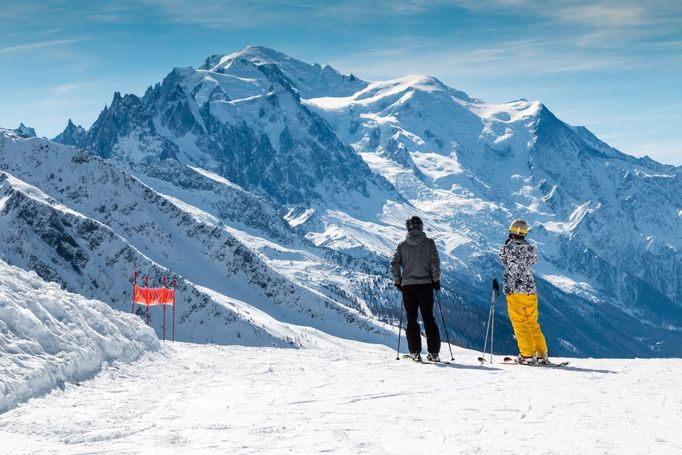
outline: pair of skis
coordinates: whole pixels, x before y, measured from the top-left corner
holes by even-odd
[[[442,360],[436,361],[432,361],[425,358],[421,358],[421,360],[416,360],[408,354],[404,354],[403,353],[402,358],[407,360],[411,360],[416,363],[427,364],[453,364],[453,362],[451,361],[446,361]]]
[[[533,367],[537,367],[556,368],[563,367],[569,364],[568,360],[563,362],[557,363],[549,362],[545,363],[539,362],[533,362],[519,363],[517,359],[510,357],[504,357],[502,364],[523,365]]]
[[[499,285],[496,279],[493,279],[492,286],[493,287],[488,319],[486,325],[486,331],[482,357],[480,355],[477,360],[483,364],[488,363],[493,363],[494,335],[494,330],[495,314],[494,307],[497,295],[499,294]],[[548,362],[546,363],[536,362],[520,363],[515,359],[511,357],[504,357],[502,364],[519,365],[523,365],[535,367],[556,368],[568,365],[568,361],[557,363]],[[416,360],[407,354],[403,354],[401,358],[413,360],[415,363],[430,364],[436,364],[440,363],[449,364],[454,363],[450,361],[431,361],[426,359]],[[401,311],[400,326],[398,337],[398,346],[397,350],[399,356],[400,344],[400,333],[402,328],[403,316],[403,311]],[[488,352],[488,342],[490,334],[490,351]],[[491,355],[489,361],[485,358],[487,354]],[[441,306],[441,314],[443,318],[443,324],[445,324]],[[450,347],[450,351],[453,362],[454,358]],[[448,345],[450,346],[449,337],[448,335]],[[397,355],[396,360],[401,359]],[[440,307],[440,300],[438,302]]]
[[[534,362],[536,363],[520,363],[514,358],[505,356],[501,364],[512,365],[523,365],[531,367],[560,368],[569,364],[568,361],[557,363],[550,362],[546,363]],[[401,359],[410,360],[416,363],[425,364],[454,364],[450,361],[431,361],[424,358],[420,360],[416,360],[408,354],[403,354]],[[486,360],[479,356],[478,360],[482,363],[488,363]]]

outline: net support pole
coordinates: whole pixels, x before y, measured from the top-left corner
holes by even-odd
[[[136,271],[134,272],[133,291],[132,299],[131,313],[135,314],[134,313],[135,301],[135,289],[137,282],[138,272]]]
[[[172,325],[172,340],[174,343],[175,337],[175,311],[176,301],[175,294],[176,294],[174,291],[173,295],[173,299],[172,316],[173,320]],[[176,279],[174,276],[172,283],[173,290],[175,291],[176,285]]]
[[[149,275],[145,275],[145,286],[146,290],[145,291],[147,295],[146,296],[146,325],[150,325],[149,304],[149,282],[148,284],[149,279]]]
[[[163,324],[162,328],[163,336],[163,340],[165,343],[166,323],[166,302],[164,301],[162,307],[163,305]],[[165,293],[166,285],[166,278],[165,274],[162,278],[162,282],[164,290],[164,294]]]

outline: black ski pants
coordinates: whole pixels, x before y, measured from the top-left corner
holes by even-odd
[[[416,285],[403,285],[403,301],[407,317],[406,336],[410,353],[421,352],[422,345],[418,320],[418,310],[420,310],[426,333],[428,353],[439,353],[441,345],[440,333],[434,317],[433,310],[434,305],[433,288],[431,284],[420,284]]]

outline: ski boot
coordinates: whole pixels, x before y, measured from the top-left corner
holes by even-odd
[[[543,356],[539,356],[536,352],[537,363],[542,365],[546,365],[550,363],[549,359],[548,358],[548,354],[549,353],[545,352],[541,355]]]
[[[516,363],[520,364],[531,365],[536,365],[538,362],[536,353],[534,356],[530,357],[525,357],[522,355],[520,353],[516,359]]]
[[[440,358],[438,353],[428,353],[427,356],[427,361],[434,362],[440,362]]]

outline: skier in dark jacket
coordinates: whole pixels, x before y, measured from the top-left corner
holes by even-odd
[[[549,363],[547,345],[538,320],[538,300],[532,268],[538,261],[536,247],[528,243],[525,238],[528,231],[528,224],[523,220],[514,220],[509,228],[509,237],[499,252],[499,257],[505,269],[504,274],[504,292],[506,296],[509,316],[516,336],[520,353],[517,359],[518,363]]]
[[[440,290],[440,260],[434,240],[429,238],[424,234],[422,220],[416,215],[406,221],[407,234],[405,240],[399,243],[391,260],[391,271],[396,288],[403,293],[403,301],[407,316],[406,336],[411,357],[416,361],[421,361],[421,353],[422,347],[418,319],[418,310],[421,311],[426,333],[428,353],[427,359],[431,361],[439,361],[439,353],[441,345],[439,329],[436,323],[433,312],[434,301],[433,290]]]

